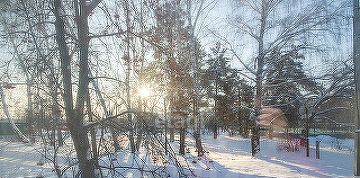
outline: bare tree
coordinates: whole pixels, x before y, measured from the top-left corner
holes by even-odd
[[[236,17],[231,21],[237,32],[244,41],[251,41],[254,45],[254,52],[249,59],[244,59],[238,52],[234,45],[228,41],[224,40],[230,51],[246,71],[246,77],[251,78],[255,84],[253,123],[252,131],[253,131],[251,142],[252,146],[252,156],[254,156],[260,151],[259,136],[259,128],[257,119],[260,114],[260,110],[263,104],[262,99],[263,95],[264,69],[266,57],[275,49],[286,49],[289,45],[300,44],[309,47],[313,47],[318,45],[303,41],[304,37],[315,37],[324,36],[329,29],[327,25],[329,23],[339,15],[344,6],[344,2],[334,3],[336,2],[311,1],[307,1],[303,4],[304,8],[301,10],[295,10],[290,13],[280,14],[284,8],[284,5],[295,2],[290,1],[277,0],[273,1],[267,0],[256,1],[252,0],[235,1],[236,6],[236,10],[240,10],[242,13],[234,16]],[[224,38],[218,35],[222,40]]]
[[[95,177],[93,164],[89,157],[89,143],[87,129],[86,130],[83,124],[84,112],[84,105],[88,91],[89,77],[89,44],[90,40],[89,35],[89,28],[88,19],[90,14],[100,2],[100,0],[94,0],[89,3],[86,0],[74,1],[75,19],[76,19],[78,34],[79,56],[79,80],[76,101],[74,105],[73,99],[72,76],[73,71],[71,68],[71,62],[72,60],[69,52],[69,48],[66,42],[66,31],[63,11],[64,6],[60,0],[53,0],[53,13],[56,19],[55,23],[56,39],[60,55],[63,87],[63,95],[66,119],[73,141],[79,162],[82,177]]]

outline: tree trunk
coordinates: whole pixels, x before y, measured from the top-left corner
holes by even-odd
[[[217,72],[219,71],[214,71],[216,72],[215,85],[215,91],[214,108],[215,117],[213,126],[214,128],[213,133],[214,131],[213,135],[213,138],[216,139],[217,139],[218,133],[218,123],[217,125],[218,117],[218,77]],[[217,61],[216,59],[216,63],[217,65]]]
[[[194,32],[194,28],[195,28],[192,23],[191,4],[192,2],[189,0],[187,2],[188,19],[190,26],[190,42],[191,40],[190,47],[190,59],[194,58],[193,62],[192,63],[192,68],[194,75],[193,77],[194,81],[194,87],[193,106],[194,128],[194,134],[193,134],[196,144],[196,148],[198,153],[198,157],[203,155],[203,149],[200,136],[201,136],[200,129],[201,131],[201,120],[199,114],[199,105],[200,85],[199,81],[200,83],[199,73],[200,69],[199,64],[199,51],[196,38]],[[200,6],[200,7],[201,9],[203,1]]]
[[[180,141],[179,154],[184,155],[185,153],[185,147],[186,131],[187,124],[186,119],[186,117],[180,116],[181,120],[181,124],[182,122],[180,129]]]
[[[90,128],[91,144],[92,160],[95,168],[98,168],[99,170],[100,177],[104,177],[102,175],[101,168],[99,168],[99,156],[97,146],[96,131],[96,127],[92,127]],[[86,104],[87,108],[87,112],[89,120],[89,122],[93,122],[92,111],[91,105],[89,92],[88,91]]]
[[[136,151],[140,151],[140,149],[143,137],[142,133],[142,129],[140,128],[138,133],[137,134],[135,146]]]
[[[252,152],[252,156],[256,156],[257,153],[260,152],[260,134],[259,132],[260,128],[258,124],[258,119],[260,115],[260,110],[262,106],[262,96],[263,90],[262,85],[264,62],[264,56],[265,58],[264,49],[264,37],[265,33],[268,9],[268,1],[266,0],[262,0],[261,5],[262,3],[261,12],[260,25],[260,29],[258,43],[258,53],[257,62],[256,83],[256,89],[255,93],[254,112],[252,135],[251,140]]]
[[[173,138],[175,137],[174,124],[173,118],[170,118],[170,125],[171,125],[170,130],[170,134],[169,138],[170,136],[169,140],[170,142],[174,142],[175,139]]]
[[[165,131],[164,135],[165,143],[164,142],[165,155],[168,155],[168,135],[167,137],[168,133],[168,125],[167,110],[166,97],[164,97],[164,125],[165,129],[164,133]]]
[[[128,112],[131,108],[131,104],[130,87],[130,72],[131,70],[130,55],[130,15],[129,10],[130,12],[128,1],[125,1],[126,19],[126,26],[127,30],[126,37],[126,44],[127,42],[126,49],[126,55],[124,58],[127,64],[126,75],[126,80],[127,106],[127,108]],[[131,152],[135,154],[136,148],[134,137],[134,122],[131,114],[128,114],[127,116],[129,124],[130,124],[129,136],[128,137],[130,142]]]
[[[359,0],[353,0],[353,51],[354,75],[355,87],[354,106],[354,116],[355,128],[358,132],[359,131],[360,127],[360,75],[360,25]],[[355,146],[354,151],[355,149],[354,160],[354,175],[356,176],[360,176],[360,133],[356,133],[354,138],[355,142]]]
[[[85,99],[88,88],[88,62],[89,32],[87,17],[86,4],[85,0],[81,0],[80,4],[75,0],[74,5],[75,5],[77,24],[79,39],[80,58],[79,69],[80,67],[79,76],[78,94],[77,96],[75,109],[74,110],[72,87],[71,72],[71,59],[65,39],[65,28],[63,18],[61,11],[62,7],[61,0],[54,0],[54,14],[56,19],[55,21],[56,39],[59,49],[61,61],[61,69],[63,85],[63,94],[66,119],[67,123],[73,142],[79,163],[80,170],[82,178],[90,178],[95,177],[93,164],[89,158],[90,153],[89,150],[90,147],[88,138],[87,131],[83,126],[83,112]],[[78,5],[80,5],[80,11],[79,13]]]
[[[144,119],[145,107],[143,102],[142,100],[144,99],[140,99],[139,106],[140,106],[139,110],[141,111],[140,120],[138,117],[137,121],[137,125],[136,123],[137,129],[137,134],[136,138],[135,147],[136,151],[140,151],[141,143],[142,143],[145,126],[144,121],[145,123]]]
[[[198,104],[196,97],[197,98],[195,95],[194,108],[194,135],[196,147],[197,152],[199,157],[204,155],[202,154],[204,153],[201,141],[200,134],[200,128],[201,128],[199,115],[198,108]]]
[[[51,81],[50,86],[51,84],[51,89],[50,93],[52,98],[52,112],[54,120],[55,125],[54,131],[57,132],[53,134],[56,134],[56,137],[55,137],[57,141],[59,146],[62,146],[63,144],[63,139],[61,129],[61,124],[60,120],[61,116],[61,111],[59,107],[58,100],[58,92],[57,94],[58,89],[55,82],[53,81]]]

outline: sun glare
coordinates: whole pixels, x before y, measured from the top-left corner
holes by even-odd
[[[151,92],[150,92],[149,88],[145,87],[141,87],[138,91],[139,96],[143,97],[147,97],[150,96]]]

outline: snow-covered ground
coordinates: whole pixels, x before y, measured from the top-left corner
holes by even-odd
[[[310,158],[305,157],[305,150],[301,149],[296,152],[279,151],[277,148],[279,141],[265,139],[261,141],[261,154],[256,158],[252,158],[250,155],[250,140],[236,136],[232,137],[222,135],[217,139],[215,140],[210,137],[204,137],[204,144],[207,150],[209,150],[208,159],[215,161],[209,164],[210,171],[204,171],[204,169],[199,169],[195,171],[201,177],[274,177],[342,177],[351,177],[353,173],[352,169],[353,161],[353,153],[350,151],[330,149],[329,147],[322,147],[320,154],[320,160],[315,159],[315,151],[313,146],[311,147],[310,154]],[[315,144],[312,139],[310,139],[310,144]]]
[[[281,141],[264,139],[261,140],[261,154],[256,158],[252,158],[250,154],[250,140],[235,136],[220,135],[215,141],[211,135],[202,135],[204,147],[208,152],[205,156],[200,159],[197,158],[194,146],[192,139],[188,138],[188,147],[190,152],[183,157],[176,155],[179,161],[184,167],[189,167],[184,171],[188,177],[219,178],[241,178],[266,177],[352,177],[353,154],[352,147],[353,143],[351,139],[332,141],[335,138],[326,136],[320,136],[310,139],[310,144],[312,144],[310,158],[305,157],[305,150],[301,149],[296,152],[279,151],[277,148]],[[49,164],[41,165],[36,164],[41,160],[40,147],[36,145],[31,145],[4,141],[0,143],[0,177],[35,177],[39,175],[46,177],[56,177]],[[121,166],[130,166],[134,160],[144,160],[151,163],[150,157],[143,159],[145,155],[139,155],[139,159],[135,159],[126,152],[120,152],[115,155],[117,163]],[[321,148],[320,160],[315,159],[314,143],[319,139]],[[176,169],[171,165],[163,168],[171,177],[178,177]],[[126,173],[126,177],[139,177],[139,174],[132,174],[129,168],[130,172]],[[338,149],[337,145],[341,145],[341,150]],[[176,150],[176,144],[172,147]],[[142,164],[136,164],[140,168]],[[146,170],[147,166],[142,168]]]
[[[42,175],[46,177],[53,177],[56,175],[52,171],[51,167],[44,165],[38,165],[39,162],[43,161],[42,157],[39,151],[40,147],[36,145],[32,145],[13,142],[8,142],[0,141],[0,177],[8,178],[19,177],[34,177]]]

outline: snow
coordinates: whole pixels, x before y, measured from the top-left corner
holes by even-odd
[[[277,149],[282,140],[271,140],[264,138],[261,141],[261,154],[254,158],[251,157],[250,150],[250,139],[234,136],[231,137],[221,133],[217,139],[213,139],[211,135],[202,135],[202,140],[204,147],[207,152],[204,157],[198,158],[194,145],[194,141],[188,136],[187,143],[188,152],[184,157],[178,154],[174,155],[185,168],[183,173],[189,177],[216,178],[228,178],[277,177],[289,178],[300,177],[352,177],[353,173],[352,169],[353,161],[353,149],[347,149],[353,147],[353,139],[348,139],[342,140],[323,135],[310,138],[311,149],[309,158],[305,157],[305,149],[293,152],[281,151]],[[56,177],[49,163],[42,165],[36,165],[41,159],[40,146],[35,144],[34,145],[11,142],[0,141],[0,177],[35,177],[39,175],[46,177]],[[111,164],[112,167],[118,167],[119,172],[122,172],[125,177],[153,177],[148,174],[142,174],[142,171],[153,170],[158,169],[161,176],[179,177],[178,169],[175,163],[154,162],[149,155],[142,152],[136,154],[132,154],[126,151],[121,151],[108,157],[103,157],[100,162],[101,165]],[[321,152],[319,160],[315,158],[315,149],[314,145],[316,140],[320,141]],[[176,153],[178,145],[175,141],[172,146]],[[337,147],[341,141],[341,149]],[[108,174],[107,176],[117,176],[114,174]],[[69,171],[66,175],[71,175]],[[128,169],[132,167],[135,169]]]
[[[315,151],[312,147],[310,153],[310,158],[306,158],[304,148],[296,152],[277,151],[277,145],[281,142],[274,140],[263,139],[261,142],[261,154],[256,158],[252,158],[250,154],[250,140],[236,136],[232,137],[223,135],[215,140],[210,137],[203,137],[205,147],[209,152],[208,159],[216,161],[209,164],[210,169],[206,175],[205,175],[203,169],[194,170],[202,177],[268,177],[341,177],[351,177],[352,175],[353,153],[348,151],[330,151],[327,149],[321,149],[321,159],[319,160],[315,159]]]
[[[41,154],[37,151],[39,148],[38,146],[13,142],[6,142],[0,141],[0,177],[35,177],[41,175],[47,177],[57,177],[52,172],[51,167],[47,166],[41,166],[36,164],[42,159]]]
[[[331,151],[337,151],[341,150],[344,151],[348,151],[352,152],[354,148],[354,140],[352,139],[340,139],[326,135],[319,135],[315,137],[310,137],[309,140],[310,143],[314,143],[312,144],[315,145],[315,141],[319,141],[322,148]]]

